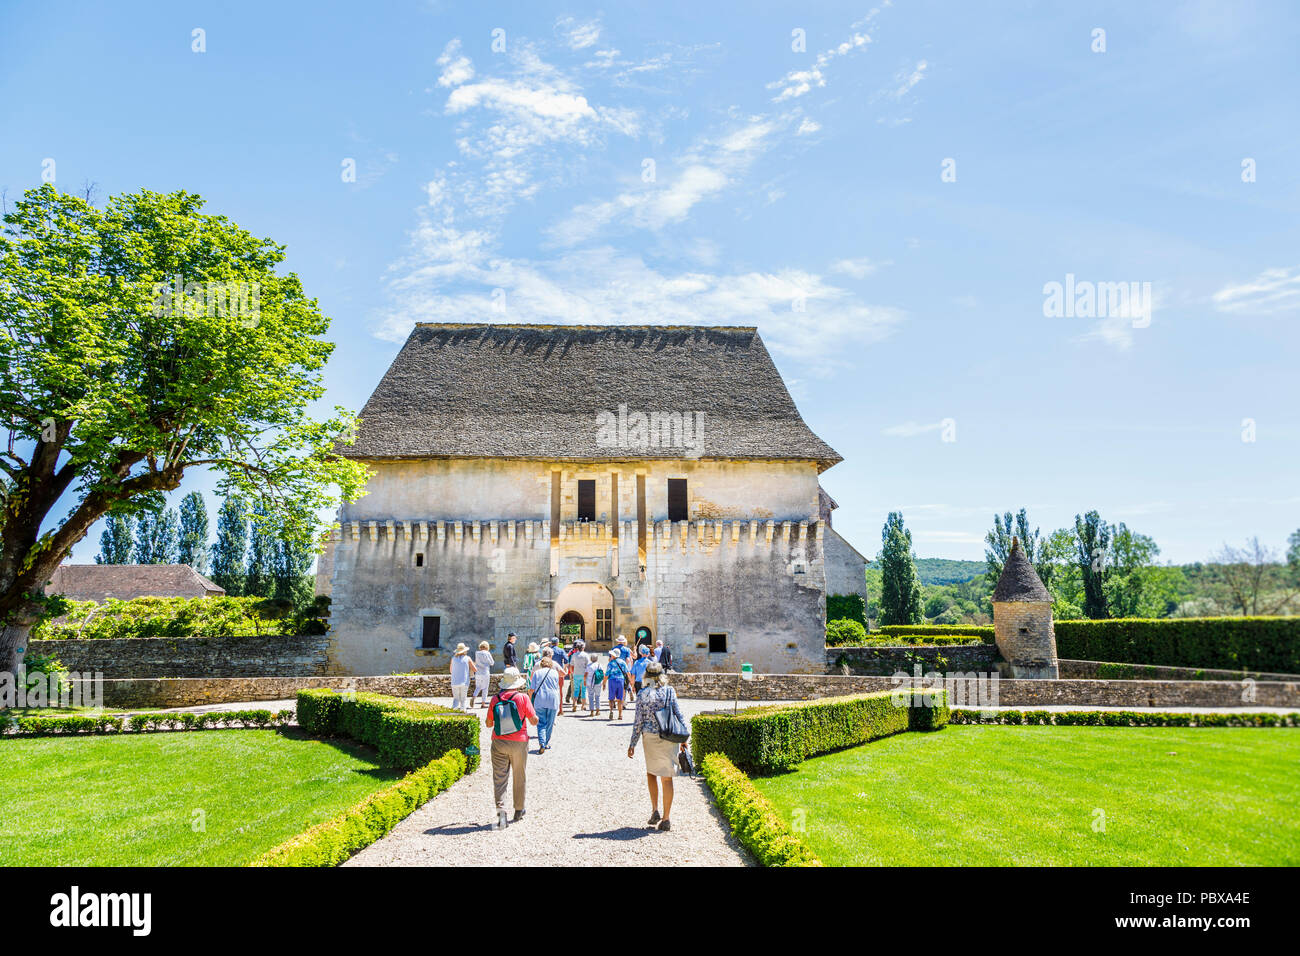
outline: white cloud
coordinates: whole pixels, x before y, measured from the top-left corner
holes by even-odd
[[[891,261],[876,262],[864,257],[839,259],[831,263],[829,271],[847,275],[856,279],[863,279],[879,270],[882,266],[891,265]]]
[[[564,38],[571,49],[576,50],[584,49],[598,43],[601,31],[601,26],[598,20],[580,22],[571,17],[565,17],[557,21],[556,29]]]
[[[890,426],[882,430],[881,434],[890,437],[903,437],[908,438],[917,436],[942,429],[945,423],[943,421],[921,424],[913,421],[909,421],[898,425]]]
[[[639,255],[620,253],[608,247],[578,251],[545,262],[492,256],[483,233],[458,231],[446,225],[426,222],[413,235],[413,251],[388,285],[393,306],[381,320],[377,335],[388,341],[402,341],[416,321],[498,321],[567,324],[757,324],[773,352],[820,367],[847,364],[845,356],[888,335],[905,317],[899,309],[859,303],[850,293],[828,283],[818,275],[798,270],[729,274],[704,271],[670,272],[651,267]],[[504,290],[505,313],[493,312],[493,289]]]
[[[809,135],[818,131],[822,128],[820,123],[805,117],[801,122],[796,132],[796,135]]]
[[[764,149],[777,123],[757,117],[730,129],[719,137],[703,139],[676,159],[675,168],[659,166],[656,181],[619,194],[612,199],[578,206],[566,217],[547,231],[550,237],[560,245],[572,245],[591,239],[607,226],[618,222],[636,228],[656,230],[685,220],[696,205],[714,197],[735,181]]]
[[[817,56],[810,67],[789,72],[781,79],[767,84],[767,88],[780,90],[773,98],[773,102],[781,102],[800,97],[815,89],[826,86],[825,70],[834,59],[841,57],[871,42],[871,36],[855,31],[851,37],[837,46],[824,51]]]
[[[473,78],[474,70],[471,61],[466,57],[459,54],[460,46],[460,41],[458,37],[447,44],[437,62],[443,69],[438,81],[439,85],[445,87],[457,86]]]
[[[1267,269],[1252,279],[1239,283],[1229,283],[1213,294],[1212,299],[1217,310],[1227,313],[1268,315],[1284,311],[1294,311],[1300,308],[1300,267]]]

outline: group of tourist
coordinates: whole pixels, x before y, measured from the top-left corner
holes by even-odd
[[[565,649],[556,638],[543,646],[530,642],[521,663],[518,658],[517,636],[511,632],[503,651],[504,670],[497,693],[488,700],[487,687],[494,662],[487,642],[482,642],[471,664],[476,682],[473,698],[468,695],[471,662],[466,644],[458,644],[452,659],[453,708],[465,710],[475,705],[481,695],[488,709],[487,723],[491,731],[491,755],[498,830],[508,825],[505,797],[507,786],[512,785],[515,823],[524,818],[529,725],[537,726],[538,756],[551,749],[556,719],[568,702],[573,713],[585,705],[587,716],[599,716],[602,687],[608,700],[609,719],[622,718],[625,699],[636,704],[628,758],[634,758],[637,741],[641,740],[653,812],[647,824],[668,832],[673,798],[673,777],[688,745],[669,734],[666,727],[683,728],[686,723],[667,677],[672,655],[662,642],[638,645],[635,654],[621,634],[606,659],[587,650],[581,638]]]

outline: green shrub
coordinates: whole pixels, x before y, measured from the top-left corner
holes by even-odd
[[[325,737],[335,736],[338,732],[338,721],[342,698],[331,689],[310,689],[298,691],[296,697],[296,710],[299,728],[310,735]]]
[[[260,598],[223,596],[206,598],[177,598],[143,597],[124,601],[111,599],[101,604],[91,601],[70,601],[62,617],[40,621],[32,630],[30,640],[215,637],[323,633],[326,628],[323,618],[328,616],[328,601],[318,601],[298,612],[286,614]]]
[[[476,715],[421,702],[373,693],[340,694],[328,689],[298,691],[297,706],[299,726],[313,736],[345,736],[376,748],[384,765],[411,769],[421,767],[450,750],[464,750],[478,745],[480,724]],[[469,755],[467,773],[477,770],[478,755]]]
[[[71,683],[69,677],[69,670],[54,654],[41,654],[29,651],[23,654],[22,666],[27,688],[31,688],[33,682],[42,681],[46,690],[46,699],[51,706],[56,705],[62,697],[65,704],[71,692]]]
[[[370,796],[349,810],[296,836],[265,853],[250,865],[260,867],[299,866],[337,866],[354,854],[384,836],[416,809],[460,779],[467,770],[467,756],[458,750],[449,750],[445,754],[403,777],[400,781]]]
[[[822,866],[821,862],[810,849],[789,830],[776,810],[754,787],[751,781],[723,753],[709,753],[700,764],[703,776],[714,796],[717,806],[729,823],[733,833],[761,866]]]
[[[1006,710],[984,712],[977,710],[959,708],[951,710],[950,723],[957,724],[1047,725],[1060,726],[1160,727],[1300,727],[1300,712],[1283,713],[1178,713],[1139,711],[1067,711],[1063,712]]]
[[[825,699],[805,703],[749,708],[736,714],[717,713],[696,715],[691,722],[693,755],[698,764],[710,753],[722,753],[745,772],[767,774],[791,770],[808,757],[863,743],[909,729],[913,710],[944,711],[915,719],[929,729],[937,729],[947,722],[943,690],[916,697],[934,697],[941,708],[923,708],[916,699],[911,707],[897,703],[912,691],[905,689]]]
[[[890,637],[911,639],[916,637],[955,638],[968,638],[977,637],[990,644],[994,642],[994,630],[993,626],[967,625],[943,625],[928,624],[924,625],[883,625],[878,632]]]
[[[1212,618],[1128,619],[1058,621],[1054,625],[1059,656],[1066,659],[1300,674],[1300,617],[1222,617]]]
[[[827,594],[826,599],[826,621],[843,620],[855,621],[866,628],[867,622],[865,601],[861,595],[857,594],[842,595],[838,594]]]
[[[866,643],[867,635],[864,625],[855,620],[845,619],[829,620],[826,630],[826,646],[830,647],[841,646],[860,646]]]

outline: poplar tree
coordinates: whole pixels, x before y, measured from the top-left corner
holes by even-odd
[[[891,511],[882,530],[882,551],[879,561],[881,570],[882,588],[879,620],[881,625],[917,624],[923,621],[921,588],[914,561],[911,533],[905,528],[902,513]]]
[[[208,548],[209,526],[207,511],[202,494],[197,490],[186,495],[181,503],[178,554],[179,563],[188,565],[201,574],[206,574],[208,563]]]
[[[211,580],[226,591],[229,596],[239,596],[244,593],[245,577],[245,558],[248,534],[245,502],[238,495],[225,498],[218,515],[217,538],[211,549],[212,563]]]
[[[131,563],[131,557],[134,546],[131,522],[126,516],[118,514],[110,514],[107,519],[106,526],[100,537],[100,551],[95,558],[96,564],[112,564],[117,565]]]

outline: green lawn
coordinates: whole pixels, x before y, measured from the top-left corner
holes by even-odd
[[[296,731],[252,730],[209,730],[85,737],[0,740],[0,865],[242,865],[285,839],[340,812],[401,776],[400,772],[379,768],[372,750],[357,745],[309,739]]]
[[[790,822],[804,818],[804,838],[828,865],[1300,865],[1300,730],[1242,728],[1123,728],[992,726],[951,726],[937,733],[906,733],[809,760],[793,773],[754,781]],[[1095,831],[1096,810],[1104,811],[1104,832]]]

